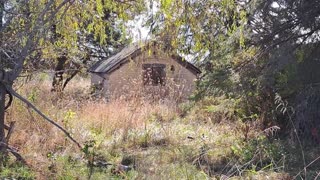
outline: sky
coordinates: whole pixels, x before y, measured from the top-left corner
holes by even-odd
[[[159,10],[159,3],[151,0],[150,1],[146,1],[146,3],[147,11],[144,13],[138,16],[136,16],[134,20],[128,22],[129,28],[129,32],[133,38],[133,42],[142,41],[143,41],[147,40],[151,38],[150,29],[151,28],[147,26],[143,26],[145,21],[146,23],[147,21],[147,19],[152,16],[156,14]]]
[[[143,27],[143,24],[146,20],[146,15],[139,15],[141,16],[137,16],[135,19],[128,22],[128,29],[129,33],[133,39],[133,42],[144,41],[150,38],[149,28],[147,27]]]

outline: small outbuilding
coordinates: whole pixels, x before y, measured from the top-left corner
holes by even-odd
[[[121,51],[107,59],[99,61],[90,68],[89,72],[92,72],[92,84],[95,90],[101,93],[98,93],[108,99],[112,99],[121,97],[124,98],[143,97],[150,98],[169,98],[180,101],[189,97],[195,89],[195,81],[201,72],[198,68],[178,55],[170,53],[161,44],[154,42],[147,43],[136,43],[123,48]]]

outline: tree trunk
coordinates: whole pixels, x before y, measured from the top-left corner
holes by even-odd
[[[67,60],[66,56],[62,56],[57,59],[58,61],[58,62],[55,68],[55,72],[52,84],[52,88],[51,91],[54,92],[62,92],[63,88],[63,81],[64,67]]]
[[[3,163],[5,156],[5,146],[1,145],[1,143],[4,143],[5,141],[5,130],[4,132],[5,126],[4,122],[5,118],[5,102],[6,88],[0,81],[0,170]],[[3,18],[4,6],[4,2],[1,1],[0,4],[0,30],[3,26]],[[0,33],[0,39],[2,42],[2,33]],[[1,70],[3,65],[0,61],[0,64]],[[2,57],[0,57],[0,58],[2,62]]]
[[[63,91],[67,85],[81,70],[80,71],[81,67],[81,64],[76,64],[74,63],[73,65],[75,70],[70,74],[68,76],[63,85],[62,90]],[[83,65],[87,65],[87,61],[91,60],[90,59],[90,55],[88,53],[82,62]]]
[[[5,86],[1,83],[0,82],[0,167],[5,157],[5,151],[6,149],[4,145],[2,144],[1,143],[6,143],[5,138],[5,123],[4,125],[5,117],[5,104],[6,90]]]
[[[65,81],[63,85],[62,90],[63,91],[67,85],[79,72],[79,70],[75,70],[72,74],[68,76],[68,77]]]
[[[3,17],[4,7],[4,2],[0,2],[0,28],[2,28],[3,24],[3,20],[2,22]]]

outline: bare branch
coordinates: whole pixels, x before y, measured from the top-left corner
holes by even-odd
[[[6,86],[7,90],[14,96],[16,97],[27,105],[27,106],[31,108],[42,117],[47,121],[58,128],[59,129],[73,142],[81,149],[82,149],[82,147],[70,134],[70,133],[61,126],[54,121],[52,120],[44,114],[38,109],[30,102],[26,99],[13,90],[12,87],[8,86]]]
[[[11,147],[7,144],[3,142],[0,141],[0,146],[1,146],[5,147],[8,151],[9,152],[13,154],[17,159],[19,161],[24,164],[27,164],[23,157],[12,147]]]
[[[311,162],[303,168],[304,169],[299,172],[298,173],[297,175],[292,178],[296,179],[303,171],[307,170],[305,169],[307,168],[314,163],[320,159],[320,156],[319,156]],[[319,175],[319,174],[318,173],[318,175]]]

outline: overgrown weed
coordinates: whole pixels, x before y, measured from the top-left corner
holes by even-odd
[[[81,80],[85,84],[71,83],[64,93],[63,98],[59,98],[50,92],[50,81],[35,79],[18,89],[20,93],[27,97],[50,117],[67,129],[85,148],[80,150],[73,144],[57,129],[46,122],[31,110],[16,100],[13,106],[7,113],[7,121],[17,121],[17,125],[10,142],[25,158],[38,179],[104,179],[109,178],[146,179],[180,179],[237,178],[288,177],[284,172],[288,166],[287,155],[282,144],[277,137],[268,135],[256,124],[260,121],[244,121],[235,115],[237,111],[236,100],[223,97],[215,98],[207,98],[199,102],[186,103],[182,105],[167,102],[150,102],[143,100],[115,100],[107,103],[102,99],[92,99],[88,96],[89,92],[83,90],[89,86],[89,82]]]

